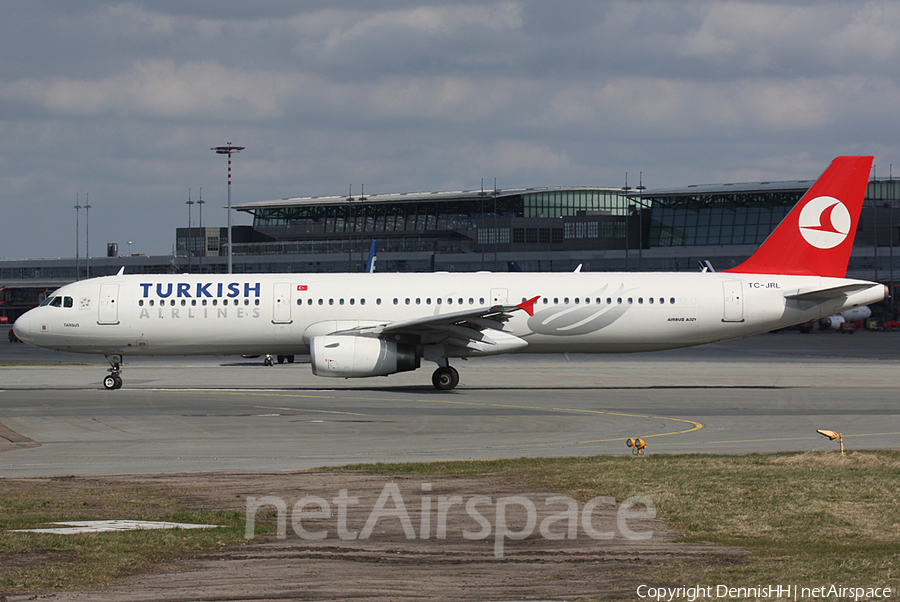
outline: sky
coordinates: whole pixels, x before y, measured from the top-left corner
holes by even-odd
[[[76,200],[90,202],[90,254],[105,255],[106,242],[118,242],[122,253],[171,254],[176,227],[188,226],[188,193],[196,201],[202,187],[205,226],[226,225],[227,159],[208,149],[229,143],[247,148],[233,159],[232,203],[305,196],[377,193],[479,189],[547,186],[621,186],[641,180],[648,189],[696,184],[816,178],[838,154],[874,154],[878,177],[887,176],[900,153],[900,1],[840,2],[525,0],[463,2],[411,0],[195,0],[100,1],[0,0],[0,258],[73,257],[76,245]],[[86,212],[80,210],[80,255],[84,256]],[[234,224],[250,224],[249,215],[237,212]]]

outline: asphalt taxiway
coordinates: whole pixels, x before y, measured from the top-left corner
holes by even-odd
[[[100,384],[108,366],[103,358],[40,351],[22,344],[0,344],[0,476],[84,475],[232,470],[286,470],[355,463],[631,453],[624,441],[639,436],[649,445],[645,453],[739,453],[836,449],[838,445],[816,434],[817,428],[841,432],[848,449],[900,449],[900,333],[860,332],[853,335],[787,332],[669,352],[616,356],[503,356],[455,363],[461,374],[461,385],[452,392],[436,392],[430,385],[431,367],[383,378],[336,380],[314,377],[304,362],[265,367],[261,359],[188,357],[133,358],[123,368],[124,388],[106,392]]]

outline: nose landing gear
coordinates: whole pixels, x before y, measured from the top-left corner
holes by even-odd
[[[108,390],[113,390],[121,388],[123,384],[123,381],[121,377],[121,370],[122,356],[117,354],[113,355],[107,355],[105,356],[110,365],[109,374],[103,379],[103,386]]]

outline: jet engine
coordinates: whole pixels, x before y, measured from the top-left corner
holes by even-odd
[[[820,330],[840,330],[842,324],[846,322],[845,318],[841,314],[837,314],[819,320],[818,322]]]
[[[399,372],[415,370],[420,367],[420,358],[414,345],[405,344],[368,337],[344,335],[326,335],[313,337],[310,343],[311,363],[313,375],[328,377],[357,377],[384,376]]]

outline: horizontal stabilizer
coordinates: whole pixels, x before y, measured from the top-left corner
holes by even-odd
[[[800,289],[784,295],[785,299],[814,302],[826,301],[843,297],[855,292],[868,289],[874,286],[879,286],[872,283],[865,283],[861,282],[857,283],[821,289],[809,290]]]

